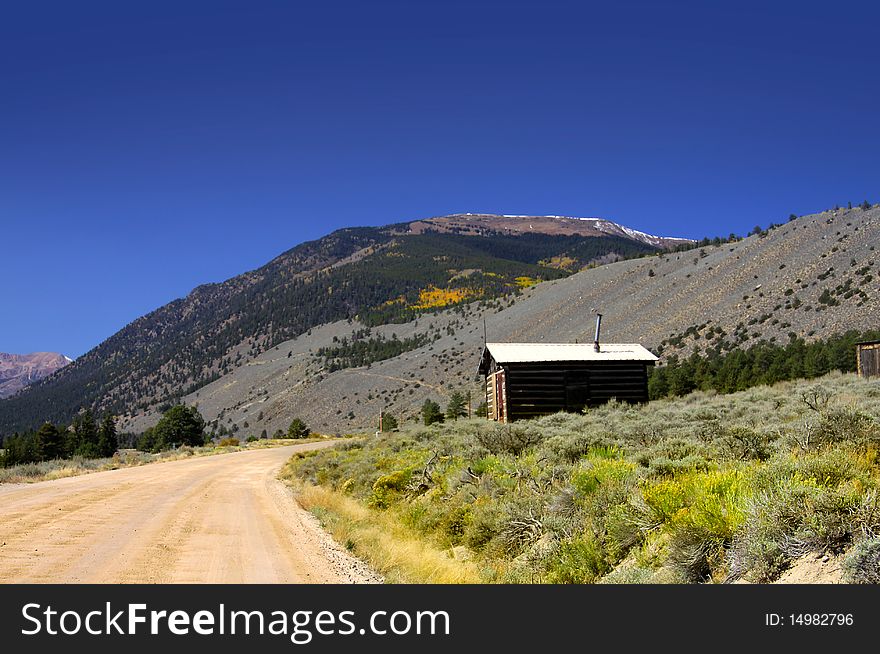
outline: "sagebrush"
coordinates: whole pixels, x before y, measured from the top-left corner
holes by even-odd
[[[298,454],[288,474],[355,499],[440,548],[474,562],[484,581],[505,582],[594,583],[773,581],[799,557],[815,551],[839,555],[862,549],[880,534],[880,386],[852,375],[834,373],[818,380],[786,383],[725,395],[702,391],[641,406],[612,402],[581,414],[558,414],[504,426],[483,420],[465,420],[381,435],[327,450]],[[872,580],[872,548],[849,567],[852,580]],[[826,398],[818,405],[803,398]]]

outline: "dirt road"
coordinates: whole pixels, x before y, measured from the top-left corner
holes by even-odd
[[[295,452],[324,447],[331,443],[316,443],[172,461],[26,485],[0,486],[0,582],[47,583],[311,583],[354,583],[376,581],[376,576],[340,548],[294,500],[289,490],[275,478],[281,465]]]

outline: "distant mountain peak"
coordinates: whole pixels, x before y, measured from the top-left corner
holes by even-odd
[[[51,374],[72,362],[70,358],[58,353],[48,352],[36,352],[28,354],[16,354],[0,353],[0,398],[8,397],[16,393],[23,388]]]
[[[428,230],[457,232],[476,235],[494,232],[542,233],[553,235],[616,236],[663,248],[671,248],[694,240],[680,237],[658,236],[628,227],[600,217],[581,217],[554,215],[535,215],[467,213],[458,213],[411,222],[410,230],[417,233]]]

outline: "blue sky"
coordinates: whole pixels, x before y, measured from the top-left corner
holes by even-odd
[[[0,299],[0,352],[58,351],[77,357],[137,317],[207,282],[219,281],[259,266],[294,245],[344,226],[382,224],[460,211],[602,216],[651,233],[697,237],[738,232],[850,201],[880,201],[880,58],[876,46],[880,11],[875,3],[542,2],[172,2],[83,2],[7,3],[0,17],[0,249],[3,265]]]

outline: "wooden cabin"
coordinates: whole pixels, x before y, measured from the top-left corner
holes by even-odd
[[[486,343],[478,370],[486,378],[486,397],[489,419],[504,422],[550,414],[561,411],[579,412],[588,406],[595,406],[613,399],[635,403],[648,401],[647,371],[659,358],[639,344],[626,344],[508,343]]]
[[[861,377],[869,378],[872,377],[880,377],[880,341],[856,343],[857,374]]]

